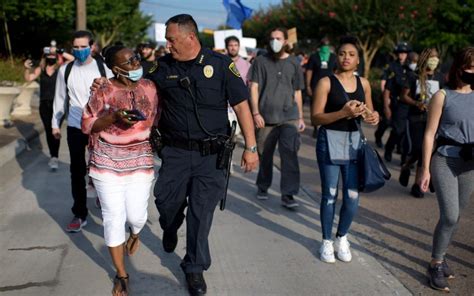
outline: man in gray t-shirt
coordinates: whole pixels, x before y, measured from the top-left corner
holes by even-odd
[[[305,127],[303,117],[302,96],[301,91],[304,87],[304,79],[302,70],[296,58],[288,54],[286,50],[288,46],[288,37],[286,29],[278,28],[270,32],[269,53],[256,58],[249,71],[248,77],[251,82],[251,105],[255,124],[257,128],[257,146],[261,161],[257,181],[258,190],[257,198],[262,200],[267,199],[267,191],[272,182],[273,156],[276,147],[278,143],[281,160],[281,178],[280,187],[283,207],[292,208],[299,206],[292,196],[298,193],[300,182],[300,176],[298,158],[297,154],[300,144],[299,132],[303,131]]]

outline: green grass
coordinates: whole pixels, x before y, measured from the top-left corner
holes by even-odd
[[[24,71],[23,60],[19,58],[13,58],[13,66],[10,59],[0,58],[0,85],[9,86],[9,85],[18,84],[25,82],[23,76]]]

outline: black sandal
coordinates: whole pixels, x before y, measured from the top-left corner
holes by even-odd
[[[127,273],[127,276],[121,277],[120,278],[117,274],[114,279],[114,284],[113,288],[112,293],[113,296],[128,296],[129,289],[128,286],[129,280],[129,276]]]
[[[133,234],[131,227],[129,227],[130,236],[129,237],[125,245],[125,249],[128,255],[130,256],[134,254],[138,249],[139,245],[139,235],[137,234]]]

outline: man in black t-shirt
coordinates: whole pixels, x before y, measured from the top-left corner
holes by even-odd
[[[314,91],[318,82],[321,78],[326,77],[333,74],[334,70],[336,66],[336,58],[335,54],[330,51],[330,46],[329,39],[325,37],[321,41],[321,45],[318,51],[310,56],[308,63],[306,64],[305,81],[305,89],[306,93],[310,98],[310,102],[312,106],[313,91]],[[317,131],[317,127],[315,125],[313,133],[313,137],[316,138]]]
[[[148,41],[140,44],[138,48],[139,53],[141,56],[141,61],[140,63],[143,68],[143,73],[145,74],[149,72],[156,64],[155,52],[156,46],[156,42],[150,40]]]

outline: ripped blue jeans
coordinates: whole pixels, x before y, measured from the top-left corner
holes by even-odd
[[[321,128],[318,134],[316,148],[316,153],[321,179],[322,196],[320,210],[320,216],[322,229],[323,239],[331,239],[333,223],[336,209],[336,202],[338,194],[339,176],[342,176],[342,204],[339,215],[339,222],[337,230],[337,236],[343,236],[347,234],[357,210],[359,202],[358,183],[358,169],[356,161],[349,161],[348,164],[340,165],[336,165],[331,162],[328,149],[326,132],[324,128]]]

